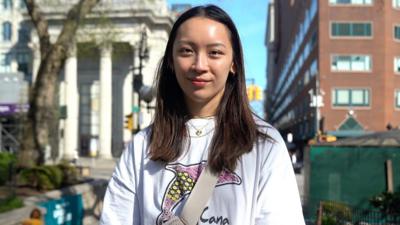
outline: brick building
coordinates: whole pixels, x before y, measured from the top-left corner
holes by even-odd
[[[400,127],[400,0],[294,0],[282,1],[272,0],[269,5],[266,45],[268,46],[267,79],[267,96],[265,104],[265,110],[268,121],[278,128],[284,136],[292,132],[295,142],[303,143],[316,135],[317,130],[340,137],[357,135],[373,131],[381,131],[390,128]]]

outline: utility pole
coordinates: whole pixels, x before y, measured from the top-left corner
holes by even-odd
[[[315,89],[310,89],[309,92],[310,97],[311,101],[310,103],[310,107],[315,107],[315,130],[317,138],[320,134],[320,111],[320,107],[323,107],[324,105],[322,95],[323,94],[320,90],[319,81],[318,77],[316,75],[316,85]]]

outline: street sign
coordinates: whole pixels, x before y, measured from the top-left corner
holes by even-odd
[[[138,106],[132,106],[132,112],[137,113],[141,110],[140,109]]]
[[[82,197],[80,193],[76,195],[72,195],[64,196],[59,199],[52,200],[38,204],[42,207],[46,208],[46,213],[44,219],[46,225],[82,225],[83,221],[84,211]]]
[[[1,104],[0,102],[0,116],[6,116],[16,114],[16,113],[27,112],[29,108],[29,104]]]
[[[323,99],[321,95],[316,96],[314,95],[313,95],[312,94],[311,99],[310,107],[322,107],[324,106]]]

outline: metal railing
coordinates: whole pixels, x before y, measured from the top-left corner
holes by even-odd
[[[379,211],[373,210],[356,209],[342,203],[328,201],[320,202],[316,224],[319,225],[362,225],[400,225],[400,214],[386,214]]]
[[[4,151],[12,153],[16,153],[19,148],[20,144],[19,138],[21,130],[21,126],[16,124],[8,125],[0,123],[0,152]]]

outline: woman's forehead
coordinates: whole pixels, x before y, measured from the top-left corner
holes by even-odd
[[[213,39],[220,40],[220,42],[227,41],[225,42],[230,42],[230,32],[228,28],[222,23],[205,17],[194,17],[187,20],[181,24],[177,31],[176,41],[183,41],[198,40],[196,39],[203,40],[208,38]]]

